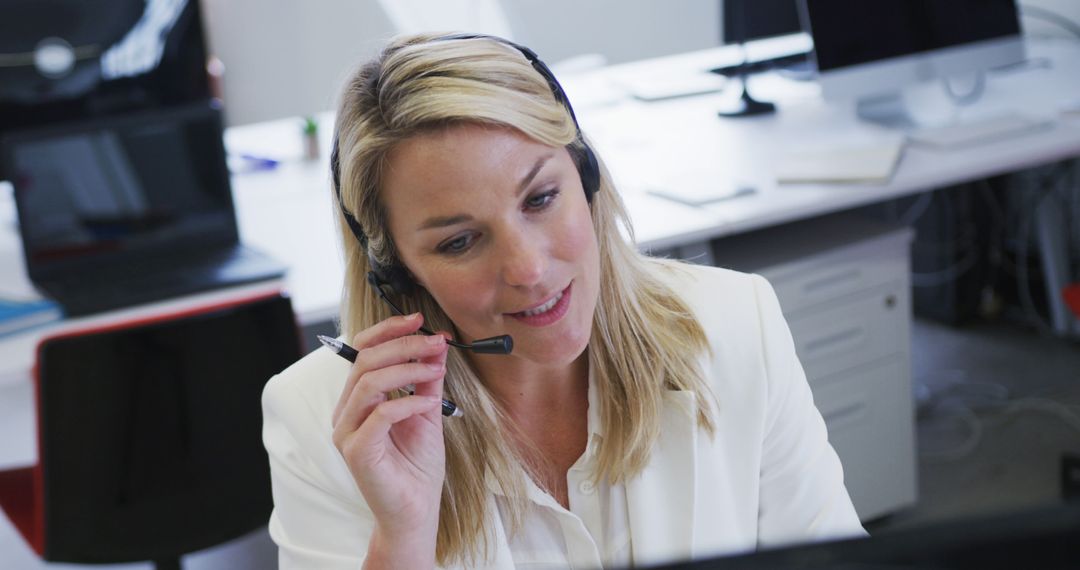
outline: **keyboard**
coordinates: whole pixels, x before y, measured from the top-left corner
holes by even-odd
[[[908,132],[908,140],[912,143],[942,148],[959,147],[994,141],[1049,127],[1054,123],[1050,120],[1010,113],[985,118],[967,121],[936,127],[917,129]]]
[[[125,267],[109,267],[80,275],[78,279],[66,279],[43,284],[43,288],[62,305],[67,316],[78,316],[210,290],[280,277],[285,271],[281,265],[260,253],[244,247],[198,255],[154,260],[145,259],[130,263]]]

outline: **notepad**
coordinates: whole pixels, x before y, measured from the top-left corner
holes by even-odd
[[[714,93],[722,90],[726,83],[726,79],[718,75],[706,72],[681,74],[671,74],[663,76],[648,76],[618,79],[614,82],[621,86],[633,97],[639,100],[649,102]]]
[[[819,183],[886,183],[890,180],[906,144],[901,136],[865,143],[793,150],[784,153],[778,165],[776,176],[779,184]]]

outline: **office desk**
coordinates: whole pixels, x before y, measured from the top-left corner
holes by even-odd
[[[751,88],[759,97],[777,102],[777,115],[737,119],[718,119],[714,113],[735,93],[693,97],[665,102],[644,103],[628,99],[606,101],[579,110],[584,131],[592,138],[627,195],[641,193],[649,184],[714,185],[734,180],[748,182],[758,190],[755,195],[703,207],[717,222],[706,232],[679,230],[680,224],[671,224],[663,236],[651,236],[648,245],[679,245],[696,239],[718,237],[890,199],[1044,164],[1080,155],[1080,114],[1069,116],[1056,112],[1063,103],[1080,101],[1080,43],[1071,40],[1035,43],[1030,49],[1033,60],[1045,58],[1053,63],[1053,69],[1025,68],[990,76],[983,100],[964,112],[969,115],[992,112],[1017,106],[1055,118],[1056,123],[1052,128],[964,148],[944,150],[909,145],[892,179],[884,185],[799,184],[778,186],[774,177],[784,149],[873,141],[895,133],[855,120],[853,104],[828,105],[821,101],[817,85],[786,80],[774,75],[751,79]],[[695,62],[700,69],[708,68],[708,52],[613,67],[581,80],[584,90],[598,85],[597,74],[613,79],[629,76],[664,78],[665,67],[688,67],[680,58]],[[572,98],[576,80],[566,81]]]
[[[1080,112],[1060,113],[1062,106],[1080,104],[1080,41],[1052,40],[1029,44],[1030,66],[989,74],[986,90],[980,102],[959,111],[962,119],[1017,109],[1054,120],[1050,128],[962,148],[939,149],[909,144],[887,184],[776,184],[777,165],[787,150],[872,143],[898,133],[856,120],[853,104],[824,104],[817,84],[784,79],[776,74],[754,77],[749,85],[756,97],[777,103],[777,115],[735,119],[718,119],[715,112],[737,95],[738,88],[726,93],[647,103],[621,96],[610,86],[650,80],[661,81],[674,74],[702,73],[726,55],[723,48],[623,65],[564,80],[571,99],[583,101],[577,107],[583,128],[609,166],[632,209],[648,190],[678,187],[685,192],[708,194],[714,187],[737,183],[755,188],[755,194],[698,207],[693,218],[673,218],[660,228],[659,215],[651,215],[648,207],[637,209],[633,221],[651,226],[640,241],[643,247],[676,247],[707,262],[709,250],[702,241],[862,206],[1080,156]],[[1058,334],[1080,333],[1059,295],[1067,266],[1054,212],[1039,209],[1040,246],[1045,258],[1053,262],[1045,271]],[[696,222],[704,212],[714,223],[703,226]]]

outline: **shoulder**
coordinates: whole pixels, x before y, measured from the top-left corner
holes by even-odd
[[[269,380],[264,389],[263,398],[263,405],[294,419],[315,420],[325,418],[329,424],[331,414],[343,387],[350,367],[350,363],[323,347],[308,354]]]
[[[650,261],[656,277],[682,299],[701,327],[706,337],[709,351],[700,357],[702,368],[716,396],[724,400],[734,399],[742,402],[761,401],[775,382],[774,373],[787,365],[777,359],[793,353],[790,334],[775,293],[767,280],[759,275],[744,273],[722,268],[694,265],[666,260]]]
[[[767,317],[767,306],[776,300],[770,284],[761,276],[718,267],[697,265],[668,260],[650,260],[651,272],[684,301],[703,329],[712,345],[729,337],[749,340],[760,332],[763,319]]]
[[[323,347],[312,352],[269,380],[261,394],[264,419],[263,436],[265,446],[272,459],[272,467],[284,468],[310,478],[330,478],[323,483],[345,494],[352,495],[351,477],[333,443],[332,415],[348,374],[350,363]]]

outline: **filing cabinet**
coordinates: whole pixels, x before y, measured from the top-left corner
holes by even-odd
[[[716,240],[710,245],[714,265],[763,275],[775,289],[817,405],[828,427],[829,439],[843,463],[846,485],[862,521],[883,516],[914,503],[917,495],[913,402],[910,366],[911,307],[909,248],[914,233],[908,228],[888,225],[844,213]]]

